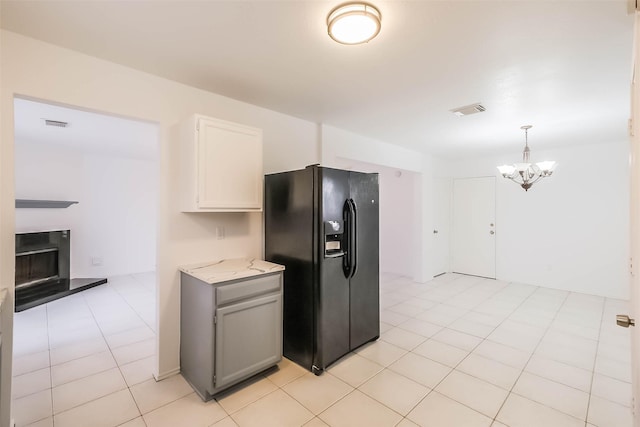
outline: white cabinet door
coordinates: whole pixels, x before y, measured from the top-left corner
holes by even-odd
[[[262,210],[262,130],[220,120],[205,118],[200,118],[198,123],[197,174],[197,192],[198,208],[203,209],[238,210]]]

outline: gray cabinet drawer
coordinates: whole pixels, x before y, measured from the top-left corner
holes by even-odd
[[[281,274],[273,274],[275,275],[263,276],[254,279],[246,280],[233,284],[225,285],[221,286],[216,289],[216,300],[217,306],[220,306],[265,294],[279,291],[281,284]]]

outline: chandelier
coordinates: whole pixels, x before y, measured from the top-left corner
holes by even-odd
[[[528,131],[532,126],[526,125],[521,127],[525,132],[525,147],[523,151],[523,158],[522,163],[515,163],[512,165],[504,165],[496,167],[504,178],[510,179],[522,187],[526,191],[535,183],[541,179],[552,175],[556,165],[556,161],[544,161],[533,164],[530,161],[530,149],[528,145]]]

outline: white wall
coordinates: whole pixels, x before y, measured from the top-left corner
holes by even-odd
[[[6,172],[4,158],[10,155],[11,149],[7,150],[5,142],[5,135],[7,135],[2,117],[6,115],[4,107],[7,103],[0,99],[0,292],[8,287],[4,309],[0,311],[0,321],[2,337],[2,345],[0,353],[0,403],[0,426],[8,426],[10,423],[12,398],[11,397],[12,373],[13,310],[14,302],[13,288],[15,269],[15,235],[10,226],[12,218],[7,216],[12,210],[8,184],[3,184],[11,175]],[[4,42],[4,36],[0,30],[0,53]],[[0,82],[4,79],[0,60]],[[0,84],[0,97],[2,93]]]
[[[22,199],[71,200],[80,202],[65,209],[17,209],[15,213],[16,230],[20,232],[56,229],[71,229],[71,277],[104,277],[150,271],[155,270],[157,214],[158,161],[111,156],[106,154],[89,154],[69,147],[30,143],[17,141],[15,148],[15,196]],[[102,265],[93,265],[92,260],[95,256],[102,259]]]
[[[408,277],[412,277],[415,271],[415,258],[414,249],[416,245],[415,224],[415,216],[413,210],[415,193],[414,183],[418,175],[414,172],[361,162],[351,159],[335,158],[332,166],[345,169],[369,173],[374,172],[379,174],[379,239],[380,251],[379,264],[381,272],[393,273]]]
[[[333,166],[338,159],[354,159],[367,163],[416,172],[423,172],[423,157],[421,153],[385,142],[369,138],[327,125],[321,125],[321,163],[325,166]]]
[[[434,160],[430,155],[369,138],[322,124],[321,131],[321,161],[323,165],[339,167],[344,164],[344,159],[350,160],[354,159],[371,164],[415,173],[413,177],[413,195],[408,209],[412,216],[413,231],[411,256],[412,276],[415,281],[424,282],[433,279],[433,236],[432,232],[434,191],[433,184],[433,176],[437,166]],[[407,218],[397,218],[403,221]]]
[[[415,270],[414,265],[416,261],[413,251],[415,244],[415,227],[412,207],[414,203],[414,183],[417,174],[409,171],[381,167],[379,171],[380,189],[380,265],[381,271],[400,274],[400,275],[412,277]]]
[[[553,176],[537,183],[527,192],[512,182],[498,175],[496,189],[496,271],[498,279],[624,299],[628,299],[629,209],[628,141],[623,141],[570,148],[565,148],[537,152],[533,146],[532,156],[534,160],[557,160],[558,166]],[[518,161],[520,153],[451,163],[452,177],[497,176],[496,166]]]
[[[264,137],[264,172],[300,168],[319,161],[318,128],[316,124],[237,101],[66,49],[61,48],[13,33],[2,30],[0,105],[2,109],[0,155],[0,251],[0,281],[13,295],[14,257],[14,184],[13,97],[20,95],[100,112],[159,123],[159,149],[158,222],[157,231],[158,247],[157,260],[158,365],[157,374],[161,378],[176,372],[179,366],[179,265],[214,259],[241,257],[258,257],[262,255],[262,215],[258,213],[244,214],[186,214],[178,211],[179,190],[177,182],[179,141],[176,137],[176,124],[194,113],[206,115],[262,128]],[[226,239],[218,241],[215,236],[215,225],[225,226]],[[11,337],[9,333],[3,339],[4,354],[11,354]]]

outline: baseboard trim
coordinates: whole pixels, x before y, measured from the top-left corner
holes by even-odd
[[[154,372],[154,377],[156,381],[160,381],[179,373],[180,373],[180,368],[178,367],[174,369],[157,375]]]

